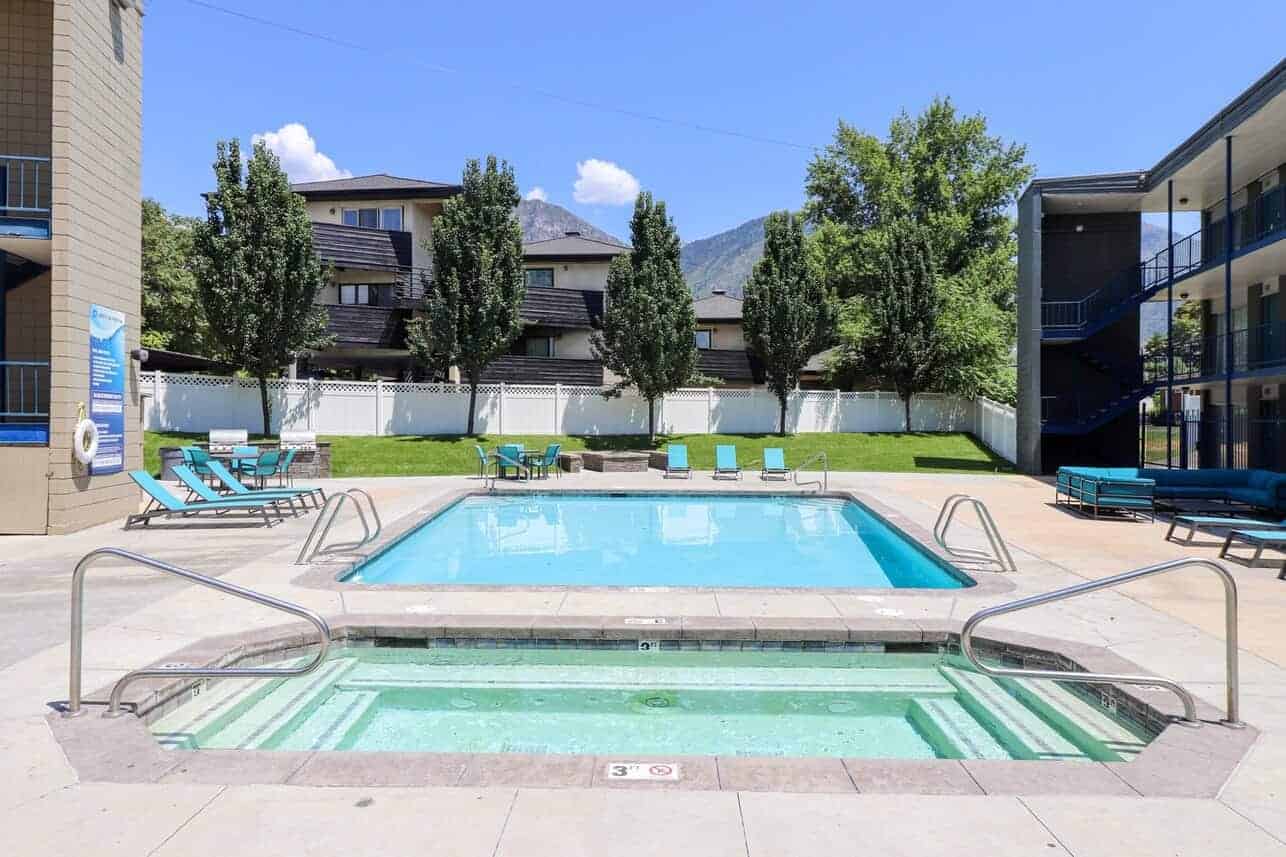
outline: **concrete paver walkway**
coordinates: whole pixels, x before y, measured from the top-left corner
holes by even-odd
[[[965,590],[952,594],[701,591],[336,591],[301,585],[292,559],[313,520],[296,520],[268,531],[244,529],[231,533],[185,527],[125,533],[113,525],[55,539],[7,539],[0,543],[0,613],[7,621],[0,636],[0,852],[22,855],[77,850],[102,854],[576,855],[681,853],[707,855],[941,854],[968,855],[1286,855],[1286,813],[1280,800],[1286,781],[1286,588],[1273,569],[1232,566],[1242,591],[1243,717],[1263,732],[1217,800],[1159,799],[1103,795],[1075,797],[1017,793],[976,797],[884,794],[798,794],[751,790],[693,791],[478,787],[430,788],[239,785],[232,767],[208,784],[113,785],[78,781],[44,719],[46,702],[66,696],[67,583],[73,563],[87,550],[109,544],[134,549],[310,606],[332,616],[358,612],[595,617],[646,615],[717,617],[959,619],[992,603],[1175,557],[1215,555],[1213,546],[1183,547],[1162,541],[1163,524],[1087,520],[1053,507],[1050,486],[1024,477],[896,474],[831,474],[832,487],[862,491],[928,529],[945,495],[964,490],[986,500],[1019,565],[1012,592],[996,597]],[[1222,704],[1222,603],[1219,583],[1195,570],[997,620],[996,627],[1107,647],[1151,670],[1177,678],[1214,706]],[[269,612],[133,568],[106,565],[90,573],[85,687],[95,690],[127,671],[209,636],[279,622]],[[350,481],[372,490],[388,523],[474,481],[457,477]],[[655,474],[571,475],[549,487],[728,490],[701,474],[687,484],[665,483]],[[962,526],[959,537],[979,544],[978,531]],[[736,488],[758,488],[752,477]]]

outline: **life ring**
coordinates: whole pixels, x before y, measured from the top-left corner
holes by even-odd
[[[91,464],[97,452],[99,444],[99,436],[96,424],[88,418],[82,418],[77,424],[74,431],[73,452],[76,459],[84,465]]]

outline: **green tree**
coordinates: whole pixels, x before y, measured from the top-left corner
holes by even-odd
[[[271,411],[267,380],[301,352],[328,344],[326,311],[314,302],[327,277],[314,251],[310,221],[302,198],[293,192],[277,158],[263,143],[256,143],[244,169],[238,140],[218,142],[214,167],[217,188],[206,196],[207,218],[194,229],[194,267],[206,318],[211,320],[209,331],[225,359],[259,380],[264,434],[270,433]]]
[[[861,369],[880,382],[889,384],[903,401],[907,432],[911,430],[911,409],[913,396],[936,388],[956,355],[942,323],[945,308],[949,303],[941,293],[928,230],[908,219],[890,222],[886,231],[887,241],[880,258],[878,285],[862,304],[863,312],[850,320],[852,351]]]
[[[514,210],[520,200],[513,168],[489,155],[484,170],[475,158],[465,162],[461,194],[446,201],[442,213],[434,220],[430,248],[433,258],[433,275],[424,279],[425,292],[424,315],[408,323],[407,342],[412,355],[422,366],[436,369],[457,365],[470,385],[467,435],[474,435],[477,387],[484,367],[505,352],[521,330],[520,307],[525,295],[521,229]]]
[[[779,434],[786,435],[787,396],[798,386],[800,372],[811,356],[829,345],[834,332],[834,307],[830,296],[808,257],[802,221],[784,211],[770,214],[764,225],[764,252],[746,283],[742,310],[744,330],[749,344],[764,366],[767,384],[779,400]]]
[[[695,318],[691,294],[684,280],[679,263],[680,242],[672,221],[668,218],[664,201],[655,201],[648,191],[637,196],[631,221],[632,253],[614,258],[606,282],[606,309],[603,329],[592,336],[593,349],[599,360],[622,379],[608,395],[618,395],[626,386],[633,386],[648,405],[648,438],[655,439],[655,399],[690,382],[696,371]]]
[[[193,268],[193,238],[198,219],[169,214],[155,199],[144,199],[142,203],[142,293],[143,329],[141,341],[144,348],[163,349],[195,354],[205,354],[209,348],[207,325]]]
[[[919,117],[902,113],[892,121],[885,141],[840,121],[833,143],[808,166],[806,215],[815,226],[809,250],[831,287],[846,301],[841,337],[845,345],[835,374],[859,383],[851,334],[860,333],[866,313],[861,303],[883,287],[891,227],[907,218],[923,227],[940,283],[943,309],[940,337],[949,355],[935,389],[967,396],[988,392],[999,394],[1010,385],[1015,327],[1016,242],[1010,212],[1020,190],[1033,174],[1024,147],[989,135],[983,116],[960,116],[949,99],[935,99]]]

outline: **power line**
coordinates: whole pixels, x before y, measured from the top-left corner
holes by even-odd
[[[655,114],[640,111],[543,89],[520,83],[506,82],[504,87],[515,91],[587,109],[610,113],[640,120],[765,144],[791,148],[810,152],[819,151],[821,147]],[[302,37],[412,65],[439,74],[468,75],[466,71],[409,57],[393,54],[387,50],[321,33],[226,7],[204,0],[185,0],[190,5]]]

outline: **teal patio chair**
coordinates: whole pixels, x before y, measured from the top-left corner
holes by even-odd
[[[685,444],[668,444],[666,451],[666,460],[665,479],[676,474],[690,479],[692,474],[688,461],[688,451]]]
[[[229,458],[231,467],[234,471],[246,474],[251,470],[260,453],[258,447],[251,445],[237,445],[232,448]]]
[[[499,478],[506,478],[506,474],[509,469],[513,469],[515,477],[529,476],[530,472],[523,460],[524,448],[522,444],[507,444],[499,447],[494,454],[496,470]]]
[[[764,448],[762,457],[760,473],[762,481],[773,478],[787,479],[790,475],[785,463],[784,450],[780,448]]]
[[[277,468],[278,483],[279,487],[284,487],[293,485],[293,479],[290,473],[290,470],[298,451],[294,447],[283,452],[279,449],[280,458]]]
[[[475,445],[474,448],[477,456],[478,474],[478,478],[486,478],[488,469],[492,463],[492,455],[485,450],[481,445]]]
[[[716,457],[713,478],[717,479],[725,477],[730,477],[734,479],[740,479],[742,475],[741,469],[737,462],[735,445],[716,445]]]
[[[275,522],[268,516],[271,511],[279,521],[285,517],[274,501],[258,499],[220,499],[216,501],[189,503],[179,500],[163,485],[143,469],[129,472],[130,478],[149,496],[149,502],[142,512],[128,515],[125,524],[125,530],[137,524],[147,525],[154,517],[180,516],[185,517],[211,512],[220,514],[232,511],[246,512],[248,516],[261,517],[265,526],[270,526]]]
[[[261,490],[265,485],[267,479],[277,473],[282,455],[281,450],[267,450],[259,453],[253,461],[242,461],[239,471],[243,476],[248,476],[256,480]]]
[[[180,451],[184,465],[188,467],[199,476],[203,478],[208,478],[212,476],[209,464],[213,459],[207,451],[198,447],[181,447]]]
[[[561,444],[555,443],[547,446],[542,457],[535,462],[535,467],[540,478],[548,478],[551,466],[559,475],[561,479],[561,470],[557,467],[558,459],[561,448]]]

